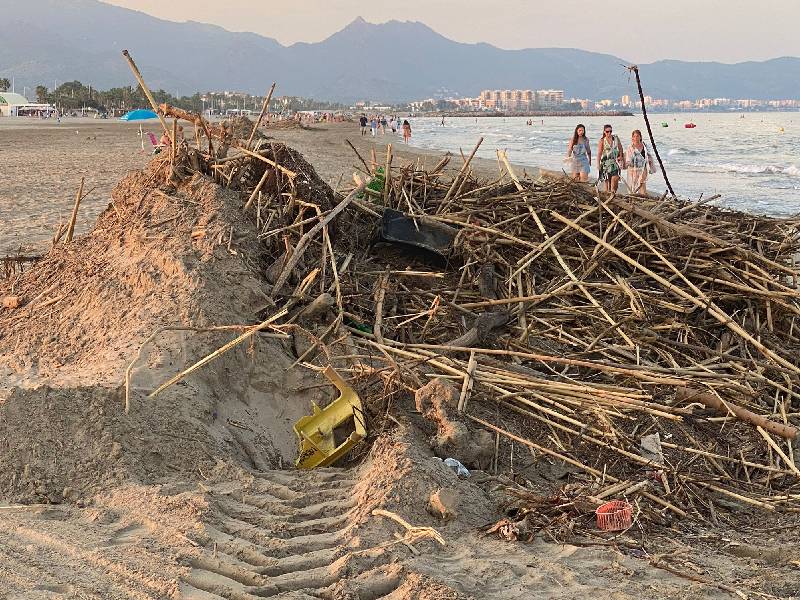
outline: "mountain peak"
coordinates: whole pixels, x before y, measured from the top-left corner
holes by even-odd
[[[363,17],[358,16],[344,28],[346,29],[357,28],[371,25]]]

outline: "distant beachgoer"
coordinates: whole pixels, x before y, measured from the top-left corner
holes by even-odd
[[[441,122],[440,126],[444,127],[445,125],[445,117],[443,116],[441,120]]]
[[[624,152],[619,138],[613,134],[613,129],[611,125],[605,125],[603,135],[599,143],[597,155],[598,157],[598,163],[599,179],[605,181],[605,189],[609,192],[616,192],[618,188],[621,171],[624,166]]]
[[[162,135],[159,142],[159,146],[164,147],[171,147],[171,138],[167,132],[165,131]]]
[[[397,123],[395,118],[391,117],[389,121],[389,125],[391,130],[393,134],[395,134],[397,130]]]
[[[404,120],[402,127],[402,131],[403,135],[404,143],[408,144],[408,142],[412,134],[411,132],[411,128],[410,124],[408,120]]]
[[[387,119],[385,115],[382,115],[380,120],[381,134],[385,136],[386,129],[388,125]]]
[[[627,164],[627,182],[630,189],[631,193],[636,194],[647,195],[646,182],[649,173],[655,173],[654,161],[648,147],[642,142],[642,135],[640,130],[634,130],[632,133],[632,140],[630,145],[627,150],[625,159]]]
[[[376,136],[378,127],[378,123],[377,118],[373,116],[370,121],[370,123],[371,133],[374,138]]]
[[[366,116],[362,114],[359,119],[360,125],[360,132],[362,136],[366,135],[367,131],[368,120]]]
[[[571,173],[574,179],[578,181],[584,182],[588,181],[592,157],[589,141],[585,134],[585,126],[582,124],[578,124],[568,145],[567,154],[567,158],[573,161]]]

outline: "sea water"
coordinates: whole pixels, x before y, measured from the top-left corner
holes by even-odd
[[[695,200],[717,194],[722,196],[715,204],[753,213],[786,216],[800,214],[800,112],[771,113],[703,113],[653,114],[649,116],[658,149],[674,191],[681,198]],[[643,117],[533,117],[533,125],[527,125],[528,117],[447,117],[442,128],[440,116],[410,119],[413,131],[411,144],[422,148],[448,150],[457,154],[460,148],[468,156],[481,136],[484,140],[476,156],[495,159],[497,149],[506,150],[510,161],[518,165],[538,167],[559,171],[563,169],[567,145],[578,122],[585,124],[594,157],[604,124],[611,124],[626,150],[634,129],[641,130],[646,143],[652,150]],[[659,169],[648,178],[648,191],[659,193],[667,188]],[[592,162],[591,181],[597,178],[596,160]],[[684,127],[689,121],[697,125],[692,130]]]

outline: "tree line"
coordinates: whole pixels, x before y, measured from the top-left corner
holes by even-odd
[[[74,111],[84,109],[94,109],[100,112],[122,112],[139,108],[150,108],[149,102],[140,86],[115,87],[108,90],[99,90],[90,85],[85,85],[79,81],[61,83],[56,89],[50,89],[43,85],[35,86],[36,102],[52,104],[62,111]],[[265,97],[239,93],[219,92],[195,93],[190,96],[176,96],[162,89],[150,91],[158,104],[165,103],[193,112],[212,110],[216,112],[224,112],[235,109],[260,112]],[[270,112],[294,112],[300,110],[340,110],[346,108],[345,105],[306,98],[289,96],[273,98],[270,104]],[[0,79],[0,89],[7,89],[10,85],[7,79]]]

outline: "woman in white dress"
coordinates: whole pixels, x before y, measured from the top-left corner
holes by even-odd
[[[627,184],[632,194],[647,195],[646,182],[649,173],[654,173],[655,169],[653,159],[649,149],[642,140],[642,135],[640,130],[633,130],[631,143],[627,149],[625,159],[627,167]]]

